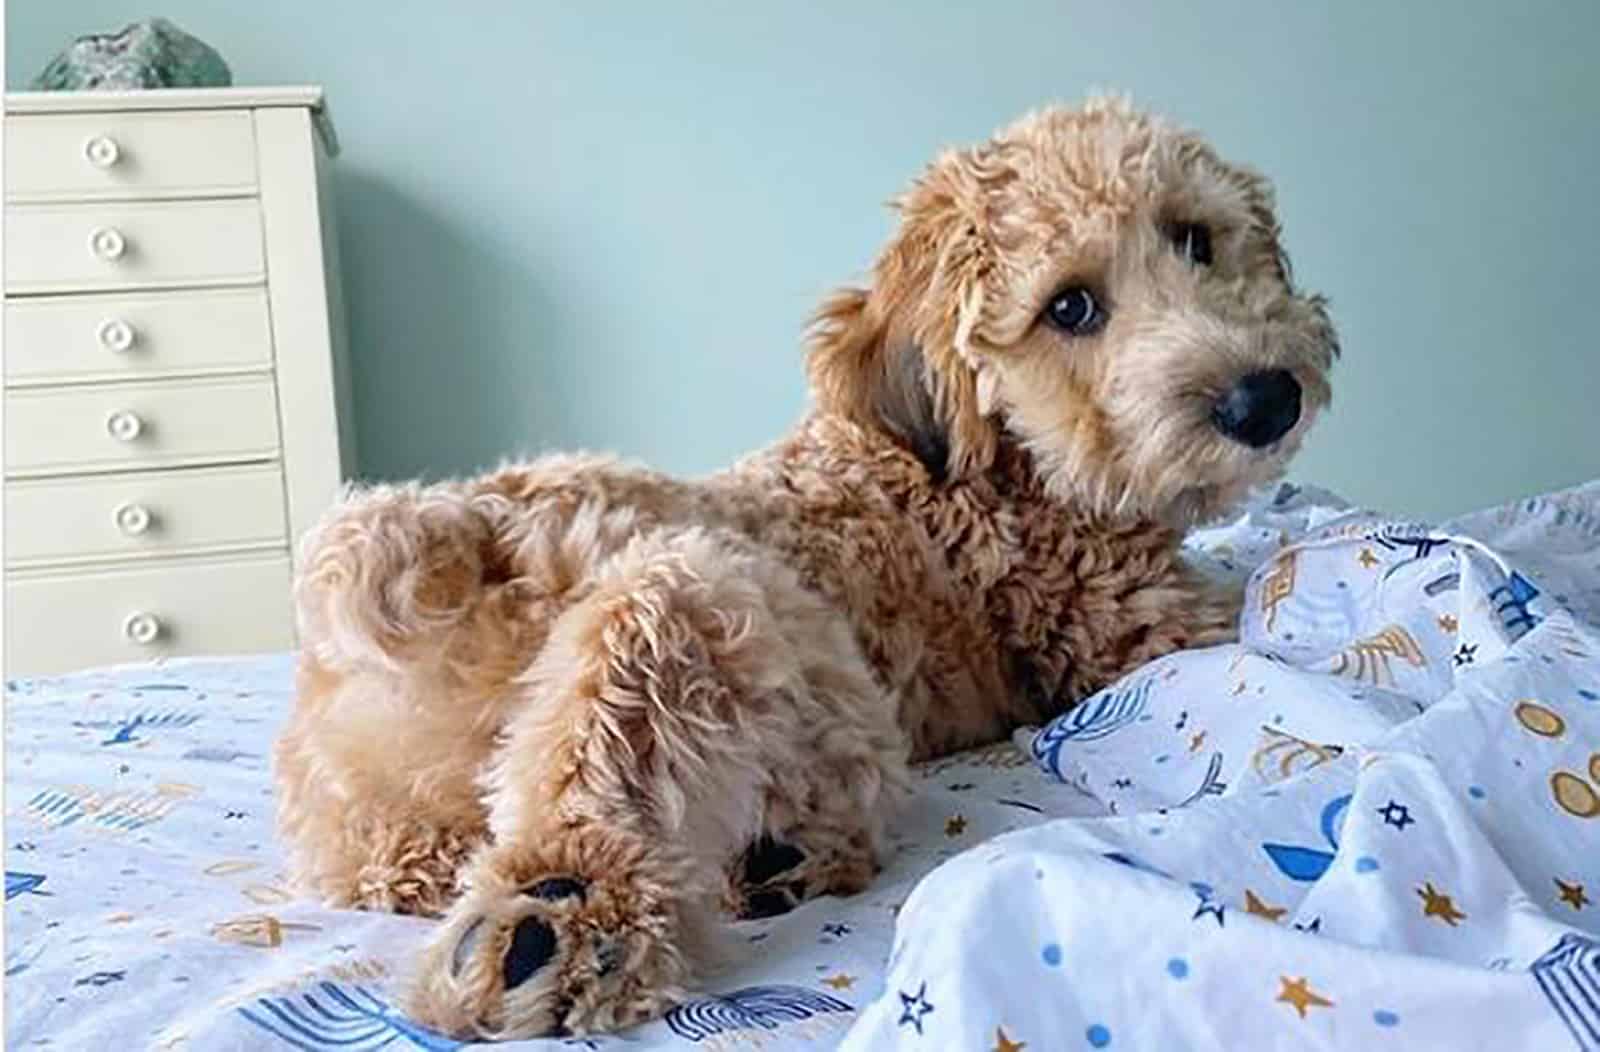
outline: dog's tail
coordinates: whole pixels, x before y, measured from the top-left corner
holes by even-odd
[[[354,488],[303,538],[295,591],[296,619],[301,644],[332,670],[369,665],[392,668],[443,647],[453,629],[468,617],[482,596],[486,582],[504,569],[497,566],[494,525],[462,488],[449,484],[428,486],[409,485]]]

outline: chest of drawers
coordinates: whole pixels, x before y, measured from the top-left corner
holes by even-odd
[[[33,675],[160,656],[276,650],[294,645],[289,590],[295,541],[336,495],[354,457],[329,175],[337,146],[318,88],[9,94],[4,119],[4,464],[5,666],[7,675]]]

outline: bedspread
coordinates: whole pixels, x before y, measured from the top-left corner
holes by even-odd
[[[1018,735],[1046,775],[1093,793],[1113,816],[1049,822],[999,837],[944,864],[919,885],[900,913],[884,993],[862,1012],[844,1049],[1154,1049],[1491,1048],[1600,1050],[1600,483],[1427,527],[1345,509],[1277,523],[1269,506],[1245,522],[1193,538],[1228,572],[1242,571],[1237,540],[1280,529],[1279,544],[1250,574],[1239,644],[1171,655],[1136,671],[1046,727]]]
[[[430,921],[324,908],[291,892],[272,831],[271,743],[290,706],[291,658],[168,662],[6,685],[6,1035],[8,1048],[119,1049],[453,1050],[467,1046],[412,1026],[394,1007],[394,990]],[[1059,815],[1100,810],[1074,788],[1047,784],[1013,745],[1001,745],[919,768],[915,805],[897,825],[898,850],[872,891],[849,899],[820,898],[785,916],[737,926],[749,950],[732,969],[661,1021],[620,1036],[509,1043],[508,1049],[799,1049],[834,1046],[880,984],[895,909],[932,865],[989,836]]]

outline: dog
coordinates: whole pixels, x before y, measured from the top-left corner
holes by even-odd
[[[1133,668],[1167,652],[1235,639],[1239,597],[1208,583],[1178,556],[1183,532],[1279,474],[1324,406],[1338,343],[1323,299],[1296,289],[1267,180],[1222,158],[1198,136],[1116,98],[1032,112],[977,146],[943,152],[896,201],[900,221],[863,286],[828,297],[810,330],[807,366],[815,405],[789,435],[707,479],[686,482],[608,458],[557,454],[451,483],[375,486],[349,495],[307,538],[295,591],[301,647],[295,711],[275,750],[280,824],[298,881],[335,905],[445,916],[421,954],[404,1002],[413,1019],[454,1036],[492,1038],[614,1030],[657,1016],[682,999],[717,958],[727,916],[771,915],[809,896],[861,892],[880,868],[887,820],[909,792],[908,763],[1003,739],[1015,726],[1047,720]]]

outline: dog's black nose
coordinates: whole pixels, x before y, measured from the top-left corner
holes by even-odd
[[[1299,419],[1301,408],[1301,386],[1287,370],[1256,371],[1245,375],[1212,409],[1212,423],[1224,435],[1255,448],[1265,447],[1287,434]]]

